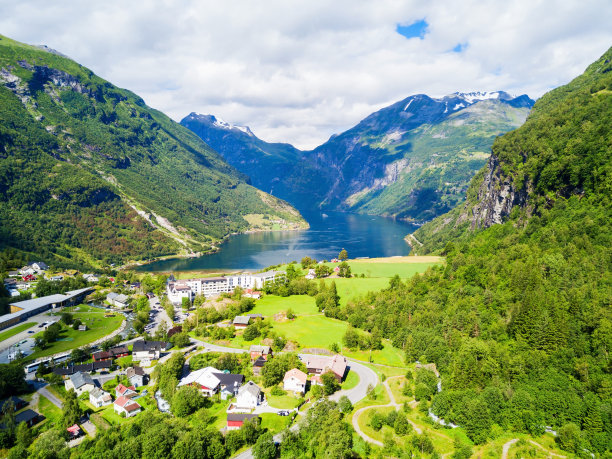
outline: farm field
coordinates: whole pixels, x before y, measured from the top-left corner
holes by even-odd
[[[256,301],[256,307],[248,313],[253,314],[261,314],[264,316],[271,316],[280,312],[285,311],[290,308],[294,313],[299,315],[304,314],[318,314],[318,312],[314,298],[306,295],[296,295],[288,297],[282,297],[274,295],[266,295],[261,299]]]

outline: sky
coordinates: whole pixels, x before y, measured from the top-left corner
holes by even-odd
[[[608,0],[406,0],[307,0],[239,0],[219,1],[197,0],[107,0],[100,2],[76,0],[0,0],[0,34],[31,44],[43,44],[62,52],[116,85],[132,90],[152,106],[178,121],[191,112],[214,115],[230,123],[250,126],[257,136],[267,141],[288,142],[306,150],[353,126],[374,111],[419,92],[437,97],[456,92],[504,90],[514,95],[527,94],[534,99],[577,76],[612,45],[612,2]]]

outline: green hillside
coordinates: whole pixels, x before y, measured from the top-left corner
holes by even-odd
[[[431,268],[428,272],[405,282],[395,279],[388,289],[346,306],[337,316],[367,330],[376,329],[405,351],[407,361],[435,362],[442,376],[442,392],[429,391],[433,413],[464,428],[474,442],[483,443],[509,431],[541,435],[547,429],[555,431],[558,446],[581,457],[593,453],[606,458],[612,449],[612,376],[610,372],[612,340],[612,59],[612,49],[574,81],[545,95],[536,105],[524,126],[496,140],[491,160],[470,185],[466,204],[422,227],[414,236],[425,245],[418,252],[441,252],[447,255],[447,266]]]
[[[206,251],[228,234],[251,229],[248,219],[269,222],[269,228],[290,228],[306,225],[299,213],[285,203],[246,184],[244,176],[230,166],[196,136],[161,113],[146,106],[143,100],[129,91],[115,87],[75,62],[54,52],[22,44],[0,36],[0,216],[0,247],[11,247],[37,255],[54,264],[68,265],[109,263],[194,251]]]

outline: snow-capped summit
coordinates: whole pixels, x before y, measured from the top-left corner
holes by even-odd
[[[503,91],[494,91],[490,92],[486,91],[483,92],[479,91],[464,93],[457,92],[452,95],[465,100],[468,104],[472,104],[479,101],[491,99],[500,99],[505,100],[514,99],[514,97],[507,93]]]
[[[238,130],[250,136],[255,136],[248,126],[244,126],[236,125],[226,122],[220,118],[213,115],[205,115],[199,114],[192,112],[184,119],[188,120],[204,122],[215,126],[223,129],[232,130]]]

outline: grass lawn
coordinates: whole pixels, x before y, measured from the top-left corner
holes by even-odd
[[[261,427],[268,430],[274,434],[278,433],[285,429],[290,423],[291,416],[280,416],[274,413],[263,413],[260,415],[261,419]]]
[[[131,366],[133,362],[132,357],[133,359],[132,354],[128,356],[120,357],[115,360],[116,364],[122,368],[126,368]]]
[[[409,278],[415,275],[415,274],[424,272],[431,266],[438,264],[434,262],[420,263],[407,263],[379,262],[375,263],[362,260],[357,261],[349,261],[348,263],[351,268],[352,275],[358,275],[365,274],[366,277],[379,278],[391,278],[397,274],[402,278]]]
[[[73,313],[75,319],[78,318],[89,328],[85,331],[74,330],[70,327],[64,327],[62,331],[60,340],[50,344],[45,350],[37,351],[26,358],[30,360],[77,348],[97,340],[111,333],[120,327],[124,319],[123,316],[108,317],[104,317],[104,312]],[[33,335],[34,337],[41,336],[43,332]]]
[[[340,303],[343,307],[348,301],[364,295],[368,292],[373,291],[378,291],[389,286],[389,278],[327,278],[325,281],[328,286],[332,281],[336,283],[337,292],[340,297]]]
[[[343,354],[347,357],[366,362],[368,362],[371,356],[373,362],[383,365],[402,368],[405,364],[404,361],[405,357],[402,351],[392,346],[391,341],[384,339],[383,342],[383,349],[370,352],[369,350],[356,350],[352,351],[347,349],[343,349]]]
[[[38,402],[38,412],[45,416],[46,419],[53,423],[57,423],[61,421],[63,414],[61,409],[56,406],[50,401],[45,397],[41,395]]]
[[[410,385],[406,378],[402,376],[396,377],[389,377],[388,382],[390,388],[397,403],[403,403],[406,401],[410,401],[415,398],[412,396],[404,396],[402,393],[402,387],[406,384]]]
[[[20,324],[9,330],[0,333],[0,341],[6,340],[7,339],[17,334],[30,328],[35,325],[36,325],[36,322],[28,322],[26,323]]]
[[[266,399],[271,407],[282,409],[292,409],[297,407],[303,399],[290,395],[278,396],[270,395],[266,389]]]
[[[341,385],[341,388],[344,390],[352,389],[352,388],[356,387],[359,382],[359,377],[355,371],[349,370],[349,371],[344,381]]]
[[[385,425],[383,428],[377,431],[371,427],[370,422],[371,417],[375,410],[385,416],[392,411],[394,411],[394,407],[385,407],[383,408],[375,408],[366,410],[362,412],[357,421],[359,426],[365,434],[374,439],[382,442],[383,440],[384,434],[387,430],[393,432],[393,429]],[[398,438],[394,436],[396,439]]]
[[[223,401],[215,402],[209,407],[207,409],[214,420],[210,424],[215,430],[219,430],[227,425],[227,415],[226,411],[230,403],[231,402],[228,400]]]
[[[318,314],[314,298],[306,295],[296,295],[288,297],[282,297],[274,295],[267,295],[257,301],[255,308],[248,314],[261,314],[264,316],[271,316],[279,312],[285,311],[290,308],[296,315],[307,314]]]

